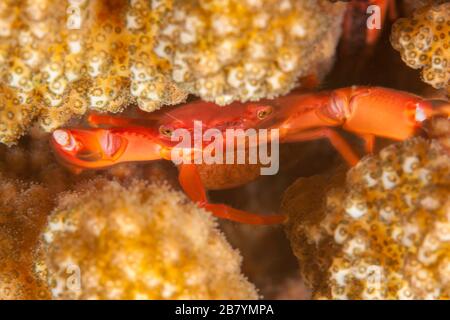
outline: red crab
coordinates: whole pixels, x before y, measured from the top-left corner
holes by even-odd
[[[246,103],[234,103],[227,107],[220,107],[212,103],[195,102],[164,109],[154,113],[148,118],[128,118],[103,115],[90,115],[88,121],[98,128],[71,128],[54,130],[50,141],[58,157],[67,165],[76,169],[91,169],[108,167],[121,162],[157,160],[161,159],[172,160],[173,148],[180,148],[177,141],[172,141],[173,135],[176,129],[184,129],[188,132],[193,132],[195,124],[201,121],[203,129],[213,129],[223,134],[222,151],[227,146],[226,129],[278,129],[280,143],[286,143],[326,138],[351,166],[356,164],[359,158],[352,148],[333,128],[340,127],[361,137],[365,142],[367,152],[373,151],[375,135],[396,140],[403,140],[413,135],[417,129],[421,127],[423,121],[439,114],[450,116],[450,106],[448,102],[425,100],[413,94],[380,87],[349,87],[335,90],[304,94],[293,94],[275,99]],[[223,204],[209,203],[204,185],[200,177],[197,164],[181,163],[179,167],[179,182],[188,196],[202,207],[219,217],[250,224],[269,224],[280,223],[285,219],[283,215],[260,215],[235,209]],[[187,147],[190,161],[207,151],[194,144],[192,148]],[[248,182],[248,177],[243,177],[221,187],[225,188],[238,185]],[[210,172],[219,172],[225,165],[209,164]],[[203,146],[212,143],[208,138],[200,137]],[[236,148],[246,148],[242,144]]]

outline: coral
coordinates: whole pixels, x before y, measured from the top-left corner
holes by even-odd
[[[428,133],[432,138],[437,140],[438,141],[450,152],[450,120],[441,117],[437,117],[433,119],[432,118],[431,124],[430,122]]]
[[[424,7],[428,5],[439,4],[446,2],[448,0],[404,0],[402,1],[401,2],[401,6],[406,15],[412,15],[413,12],[418,9],[422,7]]]
[[[56,0],[18,1],[7,0],[0,4],[0,122],[0,143],[13,144],[23,134],[31,122],[38,120],[43,128],[50,130],[62,125],[75,115],[82,115],[89,109],[117,112],[123,109],[128,103],[136,102],[142,110],[151,111],[165,104],[173,104],[183,101],[186,97],[186,93],[178,88],[170,79],[168,63],[153,53],[155,33],[166,12],[171,7],[171,0],[155,0],[151,1],[139,0],[128,1],[124,0],[76,0],[60,1]]]
[[[255,289],[240,273],[241,256],[233,250],[216,227],[215,220],[205,211],[199,209],[181,193],[173,191],[165,184],[152,184],[136,181],[127,186],[122,186],[117,182],[98,179],[79,187],[78,192],[65,194],[50,217],[46,230],[43,234],[39,260],[36,264],[36,269],[48,274],[47,280],[51,288],[53,298],[74,299],[228,299],[258,299]],[[67,268],[75,272],[73,276],[79,275],[81,282],[74,279],[68,279]],[[82,284],[74,288],[67,284]],[[220,260],[220,268],[216,267]]]
[[[173,7],[161,27],[155,52],[161,57],[169,60],[173,66],[172,77],[181,87],[199,96],[204,100],[211,101],[224,105],[236,100],[244,101],[275,97],[286,93],[295,86],[299,78],[313,75],[320,79],[331,65],[341,30],[342,17],[345,10],[345,4],[341,3],[332,4],[323,0],[285,0],[281,1],[275,0],[262,1],[258,0],[175,0]]]
[[[185,100],[188,92],[194,93],[203,98],[224,105],[236,100],[244,101],[277,96],[288,92],[300,79],[322,78],[331,66],[340,31],[345,4],[331,4],[324,0],[317,1],[309,0],[258,1],[248,0],[244,2],[235,0],[219,1],[127,0],[43,0],[25,1],[3,1],[0,7],[0,141],[11,146],[35,120],[46,130],[50,131],[91,110],[115,112],[122,111],[127,105],[135,103],[144,111],[152,111],[163,105],[180,103]]]
[[[33,274],[33,251],[38,240],[41,229],[45,223],[47,215],[51,210],[52,204],[51,193],[44,187],[34,184],[28,184],[15,180],[4,178],[0,172],[0,299],[42,299],[49,298],[49,293],[46,286]]]
[[[301,179],[288,190],[283,201],[283,209],[289,216],[287,231],[294,251],[299,260],[303,277],[312,288],[315,298],[352,299],[450,299],[450,156],[439,142],[416,138],[384,148],[378,156],[367,156],[345,175],[339,174]]]
[[[450,96],[450,22],[448,18],[450,15],[450,3],[443,3],[422,7],[416,10],[411,18],[404,18],[397,20],[393,26],[391,37],[391,42],[394,48],[399,51],[404,62],[409,66],[415,69],[422,69],[421,73],[423,81],[431,85],[436,88],[445,88]]]

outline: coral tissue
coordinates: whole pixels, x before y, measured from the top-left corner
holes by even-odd
[[[310,178],[296,183],[288,191],[284,201],[284,209],[291,216],[287,229],[295,253],[299,259],[303,275],[313,288],[315,298],[350,299],[448,299],[450,295],[450,158],[448,152],[437,141],[429,142],[418,138],[384,148],[378,156],[368,156],[347,173],[345,185],[337,178]],[[321,194],[320,189],[329,189]]]

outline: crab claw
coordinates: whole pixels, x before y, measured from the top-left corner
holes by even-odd
[[[126,140],[119,135],[109,130],[101,129],[57,129],[52,134],[51,142],[55,151],[64,164],[72,168],[95,168],[102,167],[114,164],[114,160],[118,158],[125,150],[127,144]]]

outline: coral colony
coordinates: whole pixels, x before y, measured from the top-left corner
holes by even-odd
[[[298,190],[310,188],[309,184],[326,185],[326,179],[317,178],[313,182],[300,181],[287,192],[285,207],[292,216],[290,233],[295,253],[301,262],[311,264],[302,267],[305,277],[313,281],[315,298],[350,299],[433,299],[449,297],[450,292],[448,271],[450,267],[449,249],[450,223],[449,217],[450,160],[449,155],[440,144],[418,138],[390,146],[382,150],[378,156],[367,157],[349,171],[344,182],[329,184],[330,188],[320,205],[312,210],[303,206],[296,194]],[[315,251],[324,253],[320,262],[316,255]],[[321,268],[311,268],[316,261]]]
[[[412,68],[417,69],[422,69],[422,79],[434,87],[446,89],[449,96],[450,92],[449,81],[450,83],[449,62],[450,55],[449,51],[450,43],[449,38],[450,26],[449,22],[450,12],[450,3],[445,3],[439,6],[427,7],[416,10],[412,17],[400,19],[394,24],[391,37],[391,42],[394,48],[400,52],[403,61]]]
[[[450,299],[450,2],[439,0],[358,1],[298,0],[3,0],[0,4],[0,299],[186,299]],[[275,314],[271,306],[260,302],[245,305],[228,303],[217,308],[192,306],[183,301],[173,313],[206,317],[212,314]]]

